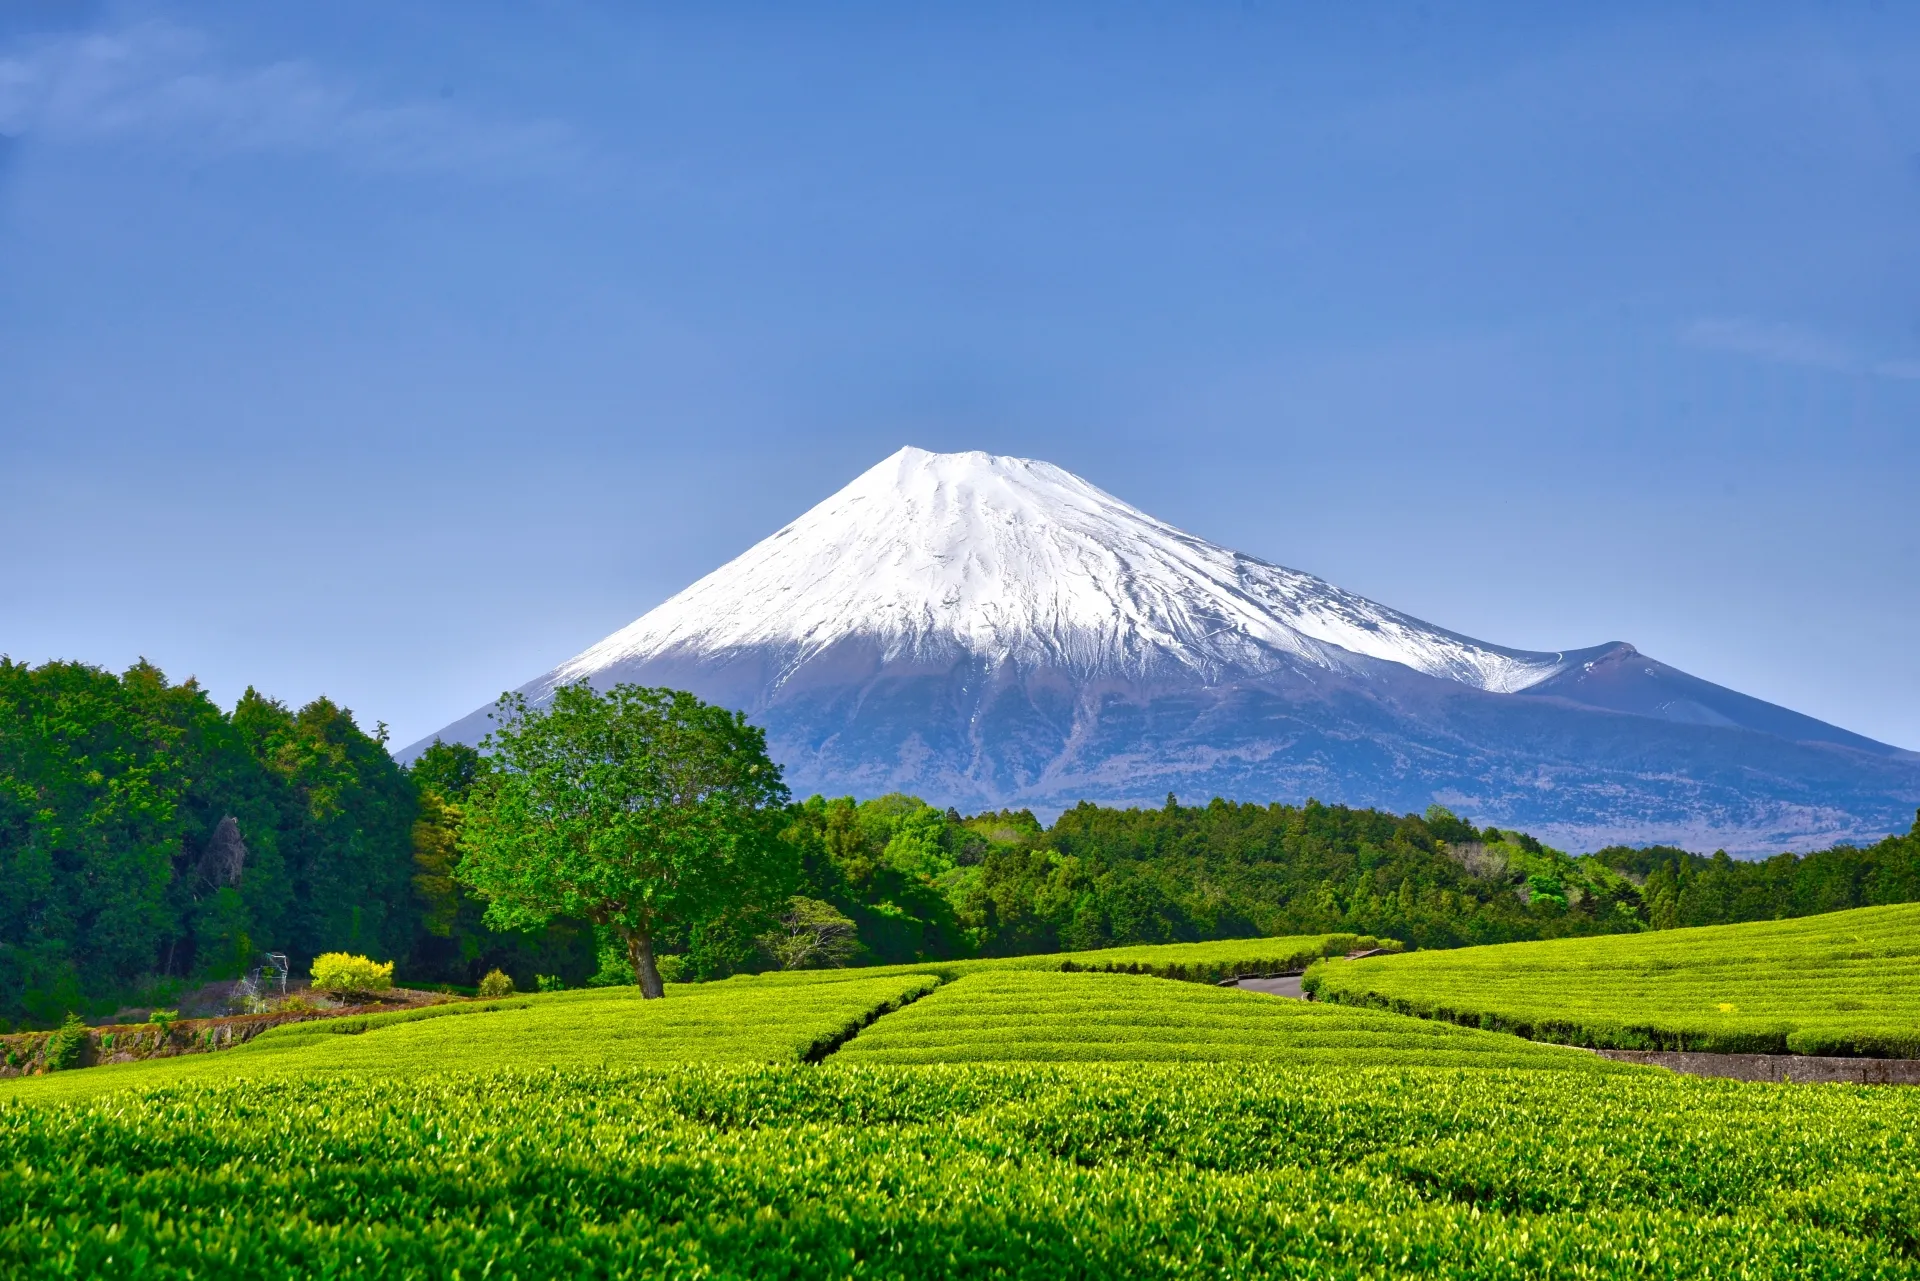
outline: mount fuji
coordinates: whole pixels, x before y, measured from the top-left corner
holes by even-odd
[[[537,705],[563,682],[666,684],[745,711],[765,728],[796,794],[907,791],[944,806],[1057,810],[1080,801],[1157,804],[1168,792],[1254,801],[1323,801],[1415,811],[1438,801],[1479,822],[1521,827],[1571,848],[1658,841],[1755,854],[1905,831],[1920,800],[1920,757],[1677,671],[1619,642],[1554,653],[1509,649],[1450,632],[1301,573],[1214,545],[1153,518],[1056,466],[1019,458],[904,448],[784,528],[632,623],[520,689]],[[492,726],[485,707],[430,737],[476,743]]]

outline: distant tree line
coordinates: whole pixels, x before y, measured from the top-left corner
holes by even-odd
[[[1912,832],[1865,848],[1845,847],[1754,862],[1695,855],[1678,849],[1614,847],[1577,857],[1546,847],[1526,833],[1474,826],[1441,807],[1411,816],[1329,805],[1242,804],[1215,799],[1204,805],[1122,810],[1082,803],[1045,827],[1026,811],[962,817],[899,795],[864,802],[812,799],[797,807],[789,836],[803,851],[807,893],[833,903],[859,924],[859,937],[874,960],[1086,949],[1114,945],[1330,931],[1375,934],[1433,948],[1777,918],[1920,898],[1920,816]]]
[[[1722,851],[1708,858],[1669,846],[1605,848],[1591,857],[1633,877],[1638,885],[1647,927],[1661,929],[1797,917],[1861,906],[1920,901],[1920,814],[1912,831],[1865,847],[1845,845],[1806,855],[1781,854],[1761,861],[1734,860]]]
[[[1572,857],[1519,832],[1477,827],[1439,807],[1411,816],[1319,804],[1177,803],[1137,810],[1080,804],[1047,826],[1025,809],[964,816],[903,795],[785,802],[777,777],[753,783],[777,823],[755,840],[753,892],[729,909],[718,882],[661,881],[700,910],[663,915],[574,897],[588,919],[540,909],[536,886],[515,880],[527,846],[498,816],[554,801],[495,776],[494,758],[467,746],[436,743],[405,769],[343,709],[323,698],[295,711],[250,689],[227,714],[192,681],[174,686],[144,661],[119,676],[73,662],[32,667],[0,659],[0,1021],[51,1024],[73,1009],[99,1014],[203,980],[236,976],[263,951],[287,952],[299,968],[322,952],[342,951],[398,961],[398,981],[470,984],[497,967],[521,986],[632,982],[648,959],[669,982],[786,965],[877,963],[1303,932],[1356,931],[1439,947],[1778,918],[1920,898],[1920,829],[1876,843],[1750,862],[1662,847],[1614,847]],[[659,728],[702,724],[738,748],[758,742],[737,718],[670,691],[634,691],[623,714]]]

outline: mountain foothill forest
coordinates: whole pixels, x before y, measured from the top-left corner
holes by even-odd
[[[322,952],[343,951],[393,960],[403,982],[466,986],[498,967],[522,989],[632,984],[623,951],[589,922],[560,918],[532,931],[496,930],[454,875],[463,805],[489,760],[469,746],[435,744],[404,769],[350,711],[322,697],[297,710],[250,689],[225,712],[192,680],[176,684],[144,661],[119,674],[68,661],[35,666],[0,660],[0,1030],[51,1026],[72,1012],[103,1018],[121,1007],[166,1004],[194,985],[238,976],[263,952],[285,952],[297,971]],[[1747,862],[1660,846],[1565,854],[1521,832],[1481,828],[1439,807],[1409,816],[1334,805],[1213,801],[1127,810],[1081,803],[1047,825],[1025,810],[962,815],[900,794],[865,800],[813,797],[790,805],[782,838],[798,857],[793,898],[852,927],[831,957],[781,950],[774,919],[746,917],[664,941],[663,970],[682,982],[817,963],[891,964],[1281,935],[1363,934],[1430,949],[1788,918],[1855,907],[1920,900],[1920,828],[1875,843]]]

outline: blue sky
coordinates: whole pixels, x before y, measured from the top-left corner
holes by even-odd
[[[1900,5],[1504,6],[1050,5],[108,4],[13,2],[0,20],[0,652],[122,666],[142,654],[229,702],[249,683],[295,702],[326,692],[410,742],[626,623],[904,444],[1041,456],[1193,531],[1490,641],[1550,650],[1622,639],[1693,673],[1914,749],[1920,740],[1920,10]]]

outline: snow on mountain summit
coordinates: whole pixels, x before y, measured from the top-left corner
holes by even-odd
[[[789,672],[843,639],[877,643],[888,660],[949,661],[956,657],[1133,677],[1176,671],[1210,682],[1253,675],[1290,664],[1350,671],[1378,659],[1496,693],[1522,690],[1574,666],[1576,655],[1509,650],[1448,632],[1314,578],[1212,544],[1162,522],[1050,463],[976,452],[941,454],[905,447],[782,529],[554,671],[545,683],[558,684],[662,657],[708,660],[745,650],[770,651]]]
[[[1009,457],[902,449],[788,525],[584,653],[518,688],[531,707],[545,704],[558,684],[580,680],[675,687],[753,718],[794,795],[915,795],[937,806],[1058,812],[1081,802],[1157,806],[1166,795],[1339,804],[1413,813],[1439,803],[1476,822],[1521,828],[1569,849],[1652,842],[1757,854],[1876,838],[1908,826],[1920,788],[1920,757],[1675,670],[1621,643],[1556,655],[1501,648],[1441,629],[1310,576],[1221,547],[1163,523],[1052,464]],[[401,754],[412,760],[434,740],[484,745],[501,720],[499,704],[482,706]]]

